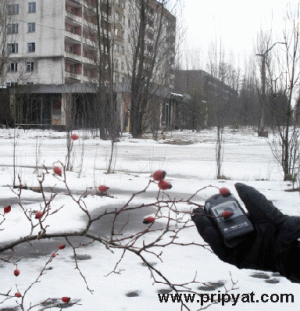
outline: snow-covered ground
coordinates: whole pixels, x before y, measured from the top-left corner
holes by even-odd
[[[222,172],[224,179],[216,181],[215,145],[216,133],[212,130],[204,130],[198,133],[188,131],[167,133],[156,142],[149,137],[137,140],[125,134],[115,146],[114,174],[106,174],[110,153],[111,141],[102,141],[86,131],[76,131],[81,139],[74,141],[73,172],[67,172],[67,183],[76,198],[87,190],[91,193],[84,200],[90,213],[95,213],[100,209],[119,207],[125,204],[133,193],[143,190],[148,184],[151,174],[159,168],[167,172],[166,180],[172,182],[173,188],[167,191],[172,199],[187,198],[198,190],[209,185],[228,188],[236,195],[234,184],[240,181],[255,187],[285,213],[292,215],[300,215],[300,193],[284,191],[292,187],[289,182],[283,182],[281,168],[274,160],[266,139],[257,137],[257,133],[251,129],[232,130],[227,129],[224,136],[224,158]],[[34,284],[26,294],[25,299],[26,311],[31,305],[38,305],[31,310],[45,310],[52,305],[40,305],[44,300],[71,296],[71,301],[79,304],[62,304],[63,308],[68,307],[72,310],[110,311],[127,310],[181,310],[180,303],[160,302],[157,291],[168,288],[161,284],[153,284],[149,271],[138,256],[127,252],[118,268],[122,272],[110,274],[122,254],[120,250],[109,251],[103,244],[94,243],[76,251],[83,256],[78,262],[81,271],[86,278],[86,284],[74,264],[72,247],[66,247],[51,261],[39,283]],[[66,148],[66,133],[61,132],[30,130],[20,130],[0,130],[0,214],[4,214],[2,207],[11,204],[13,210],[5,216],[5,221],[0,227],[0,243],[14,240],[29,234],[30,226],[18,204],[18,199],[11,189],[14,177],[13,162],[14,140],[15,136],[16,165],[15,176],[20,176],[23,187],[38,187],[38,180],[43,164],[51,173],[45,176],[44,187],[54,187],[60,190],[52,204],[52,209],[65,206],[47,220],[47,233],[78,230],[84,226],[83,213],[66,193],[64,183],[52,175],[53,164],[59,161],[65,164]],[[195,246],[170,245],[163,249],[162,261],[150,254],[145,257],[174,284],[192,281],[196,273],[198,284],[191,284],[192,289],[205,295],[215,294],[215,298],[222,297],[226,290],[231,288],[232,281],[237,281],[231,301],[211,306],[210,310],[244,309],[273,310],[298,310],[300,299],[300,285],[292,283],[280,276],[267,273],[253,277],[257,271],[241,270],[222,262],[207,249]],[[18,291],[22,294],[37,277],[57,245],[51,243],[41,256],[34,255],[35,241],[32,246],[26,247],[34,254],[23,256],[17,265],[21,273],[18,277],[13,276],[15,265],[0,260],[0,293],[4,294],[11,290],[11,295]],[[24,188],[20,199],[25,207],[34,211],[39,210],[42,203],[41,194]],[[177,243],[204,243],[194,226],[181,231]],[[151,184],[146,193],[140,195],[131,203],[155,202],[157,194],[157,185]],[[142,223],[144,215],[153,213],[153,208],[135,216],[132,232],[146,227]],[[216,192],[216,188],[208,188],[199,192],[194,200],[201,205],[208,197]],[[109,185],[109,198],[92,195],[93,189],[101,184]],[[17,310],[17,297],[0,304],[0,310]],[[293,294],[294,302],[272,302],[284,294]],[[191,310],[199,310],[199,303],[188,303]],[[263,302],[259,299],[265,294],[269,296],[269,302]],[[155,237],[154,233],[146,235],[146,243]],[[233,297],[239,297],[239,301],[234,305]],[[162,218],[156,225],[164,225]],[[217,283],[213,288],[207,283]],[[0,295],[0,302],[6,298]],[[87,290],[87,284],[93,293]],[[82,172],[80,167],[83,158]]]

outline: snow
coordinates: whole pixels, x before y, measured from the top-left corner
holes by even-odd
[[[235,182],[242,182],[254,187],[263,193],[283,212],[290,215],[300,215],[300,193],[284,191],[292,187],[289,182],[283,182],[282,170],[273,157],[267,140],[258,136],[254,130],[248,128],[234,131],[227,128],[224,135],[224,157],[222,172],[226,179],[216,180],[215,146],[216,132],[212,130],[204,130],[199,132],[179,131],[161,134],[156,142],[150,135],[140,139],[133,139],[127,134],[122,136],[115,146],[114,174],[106,174],[110,153],[111,142],[101,140],[88,131],[75,131],[81,138],[74,142],[72,163],[74,170],[66,173],[67,183],[76,200],[86,191],[90,194],[82,199],[90,213],[106,208],[111,209],[123,206],[135,192],[141,191],[147,186],[152,173],[159,168],[167,172],[166,180],[174,186],[168,192],[171,198],[186,199],[200,189],[209,186],[226,187],[237,196],[234,186]],[[111,273],[122,254],[122,250],[114,249],[109,250],[102,244],[94,243],[76,250],[78,255],[90,255],[84,260],[78,260],[79,269],[86,278],[87,285],[75,267],[72,248],[68,246],[52,260],[38,283],[34,284],[26,294],[24,304],[27,310],[31,305],[38,305],[31,310],[48,310],[39,304],[46,300],[70,296],[72,302],[79,302],[70,306],[70,310],[102,310],[106,311],[137,310],[181,310],[180,303],[160,303],[156,291],[168,288],[161,284],[154,284],[148,269],[137,255],[127,252],[118,267],[116,273]],[[43,205],[42,194],[32,191],[29,187],[38,187],[42,169],[35,170],[36,165],[47,167],[50,173],[46,175],[43,185],[48,189],[55,186],[58,192],[50,208],[59,211],[46,219],[47,233],[72,232],[84,228],[84,213],[67,193],[63,179],[52,174],[53,164],[66,163],[66,133],[47,130],[0,129],[0,208],[8,204],[12,205],[12,211],[5,216],[5,220],[0,227],[0,244],[6,241],[13,241],[30,233],[31,227],[18,203],[18,189],[12,191],[14,134],[16,137],[16,174],[28,189],[22,189],[21,201],[24,206],[32,211],[42,210]],[[280,282],[275,284],[266,283],[265,279],[251,277],[256,271],[237,268],[221,261],[207,249],[193,245],[188,246],[170,245],[162,249],[155,249],[156,253],[162,251],[162,261],[150,254],[144,255],[153,265],[174,283],[185,283],[193,280],[196,273],[199,284],[190,284],[192,289],[199,292],[198,287],[206,283],[222,281],[227,289],[231,289],[232,281],[237,282],[236,289],[227,294],[249,296],[254,291],[256,301],[264,294],[273,295],[294,294],[294,302],[238,302],[236,306],[231,301],[210,306],[208,310],[228,310],[234,307],[238,310],[275,310],[295,310],[299,308],[299,284],[295,284],[282,277],[274,276],[267,271],[264,275],[272,279],[277,278]],[[49,253],[38,257],[25,256],[16,264],[21,273],[17,278],[13,275],[14,265],[0,260],[1,285],[0,292],[13,294],[19,290],[21,294],[35,281],[51,255],[57,248],[55,242],[49,246]],[[181,231],[176,242],[181,243],[204,243],[194,226]],[[132,204],[138,204],[155,202],[158,192],[157,185],[152,183],[145,193],[134,198]],[[218,190],[213,187],[208,187],[198,193],[194,201],[201,204]],[[142,223],[144,216],[154,214],[153,209],[149,208],[139,216],[132,231],[145,227]],[[16,307],[21,298],[12,298],[0,304],[0,310]],[[100,184],[110,186],[109,197],[93,195]],[[220,296],[226,292],[223,286],[211,291],[202,291],[204,295],[216,294]],[[156,232],[145,235],[145,243],[155,239]],[[192,208],[185,204],[177,204],[180,211],[188,211]],[[190,310],[199,310],[199,303],[188,303]],[[164,225],[165,219],[159,219],[155,224],[156,228]],[[132,292],[138,295],[133,298],[125,295]],[[171,232],[164,237],[164,241],[170,239]],[[82,151],[83,155],[82,173],[80,167]],[[38,221],[33,217],[33,223],[37,225]],[[5,298],[0,295],[0,303]],[[38,233],[39,229],[35,228],[34,233]],[[32,242],[33,251],[36,242]],[[93,295],[86,287],[93,290]],[[46,192],[48,200],[50,194]]]

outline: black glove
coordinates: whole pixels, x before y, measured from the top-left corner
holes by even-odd
[[[246,268],[277,272],[294,282],[300,282],[300,242],[296,239],[300,237],[300,217],[284,215],[274,206],[272,202],[267,200],[265,196],[253,188],[237,182],[235,186],[238,193],[245,205],[249,213],[247,215],[255,228],[255,232],[245,235],[245,240],[235,247],[231,248],[225,246],[223,239],[214,221],[205,213],[204,209],[200,208],[195,209],[193,213],[192,219],[195,223],[200,234],[207,243],[209,243],[212,249],[220,259],[241,268]]]

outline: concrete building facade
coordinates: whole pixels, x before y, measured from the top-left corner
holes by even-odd
[[[203,70],[175,70],[175,81],[174,92],[165,106],[165,112],[163,117],[166,128],[183,128],[189,123],[188,120],[193,120],[195,110],[188,106],[193,106],[191,102],[192,98],[192,93],[198,92],[203,104],[202,109],[207,110],[207,116],[205,116],[205,111],[201,111],[202,117],[201,116],[202,121],[199,126],[215,126],[215,106],[222,106],[224,111],[222,118],[225,124],[230,124],[234,116],[234,112],[237,102],[238,94],[235,90],[225,83]]]
[[[4,78],[1,84],[11,90],[11,107],[17,123],[32,123],[62,126],[66,125],[68,110],[68,94],[76,94],[76,103],[82,107],[82,98],[87,95],[92,97],[98,82],[98,69],[99,61],[105,61],[104,57],[100,60],[98,25],[101,24],[101,49],[105,50],[105,40],[109,40],[109,44],[113,49],[113,70],[114,86],[121,115],[124,111],[123,106],[127,106],[130,99],[130,71],[132,48],[131,29],[133,25],[132,14],[138,14],[138,8],[133,6],[138,2],[131,0],[99,0],[99,8],[96,0],[5,0],[7,5],[7,13],[8,17],[6,42],[7,56]],[[175,48],[168,53],[164,66],[161,66],[156,83],[166,90],[173,88],[175,75],[173,71]],[[148,11],[147,38],[146,43],[149,54],[154,44],[152,36],[155,31],[155,19],[157,15],[158,3],[153,0]],[[172,20],[172,23],[166,23],[163,30],[165,34],[171,33],[174,37],[171,43],[173,47],[175,40],[175,18],[165,10],[166,21]],[[19,94],[23,94],[22,103],[18,108],[15,104],[16,98],[12,97],[17,86]],[[129,124],[122,122],[123,129]],[[98,24],[97,15],[101,19]],[[124,120],[123,116],[119,117]]]

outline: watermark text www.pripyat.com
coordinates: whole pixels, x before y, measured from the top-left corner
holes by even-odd
[[[158,294],[159,302],[162,303],[199,303],[202,307],[204,304],[215,303],[219,303],[223,306],[229,304],[235,306],[238,302],[247,303],[294,303],[294,295],[290,293],[290,294],[281,293],[281,294],[274,293],[272,294],[267,294],[255,295],[255,292],[241,294],[229,293],[221,293],[219,290],[218,293],[202,294],[187,294],[183,293],[175,294]]]

